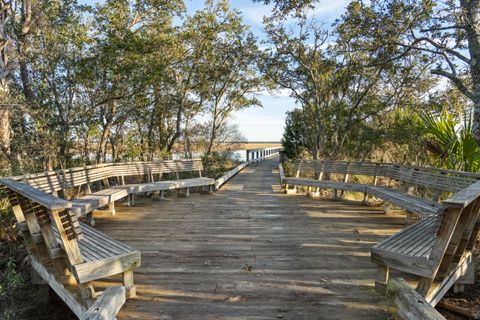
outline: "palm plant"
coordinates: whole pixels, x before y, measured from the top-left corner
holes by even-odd
[[[440,115],[424,114],[421,118],[425,131],[425,145],[430,152],[435,158],[437,166],[449,169],[476,172],[480,171],[480,149],[472,134],[472,120],[471,115],[467,115],[463,118],[463,122],[458,120],[454,114],[444,109]]]

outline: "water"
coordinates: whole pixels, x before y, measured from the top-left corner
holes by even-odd
[[[231,158],[232,160],[243,161],[241,162],[246,161],[246,150],[234,150],[235,151],[232,151]],[[184,159],[184,154],[182,153],[176,153],[172,154],[172,159],[175,160],[179,160]],[[198,152],[192,154],[193,158],[201,158],[203,154]]]

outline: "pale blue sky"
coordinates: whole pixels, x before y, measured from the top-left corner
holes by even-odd
[[[286,112],[293,109],[295,105],[294,99],[290,98],[286,92],[275,95],[265,92],[259,98],[263,104],[263,108],[250,108],[235,113],[229,123],[238,125],[239,129],[246,138],[250,141],[280,141],[283,131],[285,120]],[[242,13],[245,23],[251,27],[251,30],[259,40],[264,39],[264,35],[262,22],[265,15],[270,15],[273,6],[267,6],[248,0],[230,0],[231,7],[237,9]],[[316,3],[315,9],[309,10],[308,14],[327,25],[329,25],[343,13],[350,0],[321,0]],[[190,14],[203,7],[204,0],[183,0],[187,8],[187,13]],[[89,0],[79,0],[80,2],[91,4],[102,1]]]

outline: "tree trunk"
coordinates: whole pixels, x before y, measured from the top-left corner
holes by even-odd
[[[97,151],[96,162],[100,163],[104,162],[106,151],[106,146],[112,125],[112,121],[108,121],[106,125],[104,126],[99,144]]]
[[[0,0],[0,146],[4,154],[11,160],[11,154],[10,145],[11,141],[10,122],[9,88],[8,79],[10,73],[8,57],[11,41],[6,32],[6,25],[9,19],[10,9],[10,4],[4,0]]]
[[[472,121],[472,128],[473,134],[478,144],[480,145],[480,35],[478,14],[479,6],[478,1],[473,1],[461,0],[460,2],[464,16],[466,36],[468,43],[468,48],[470,56],[470,76],[472,81],[473,93],[474,113]]]

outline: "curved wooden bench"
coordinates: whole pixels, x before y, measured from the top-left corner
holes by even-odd
[[[430,303],[434,306],[454,283],[467,272],[472,262],[471,251],[478,234],[477,222],[480,216],[480,182],[477,182],[443,201],[443,209],[441,213],[430,217],[402,230],[398,233],[372,247],[371,252],[372,261],[378,264],[379,270],[376,285],[376,289],[383,289],[388,280],[389,268],[394,269],[421,277],[416,290]]]
[[[133,281],[133,268],[140,266],[140,252],[78,221],[77,215],[71,211],[72,205],[69,201],[64,200],[37,189],[27,184],[11,179],[0,179],[0,183],[6,193],[18,224],[18,229],[22,231],[27,250],[31,258],[33,268],[70,308],[80,319],[100,294],[95,289],[92,281],[116,274],[122,274],[126,297],[135,296],[135,289]]]
[[[214,189],[215,180],[202,177],[203,164],[199,158],[189,160],[173,160],[142,162],[110,163],[31,174],[11,178],[15,180],[24,182],[39,190],[67,199],[67,191],[76,191],[72,193],[83,193],[83,195],[70,200],[72,204],[71,211],[76,213],[79,217],[86,215],[90,225],[94,225],[93,213],[101,208],[108,206],[108,211],[115,215],[115,208],[114,203],[119,200],[128,197],[130,205],[134,205],[134,195],[140,193],[173,190],[185,190],[185,195],[189,196],[190,188],[207,188],[211,193]],[[186,173],[197,173],[199,177],[183,178],[179,175]],[[173,174],[175,179],[163,180],[164,176]],[[128,183],[128,179],[133,180]]]
[[[480,174],[424,167],[377,163],[329,161],[319,160],[301,160],[297,166],[296,177],[286,177],[281,180],[287,191],[289,186],[301,186],[313,188],[334,190],[334,198],[337,198],[337,190],[359,192],[364,194],[363,202],[367,202],[368,196],[376,197],[393,204],[407,211],[407,221],[410,222],[412,213],[416,214],[423,218],[438,214],[441,210],[441,205],[438,201],[442,194],[451,194],[462,190],[480,179]],[[370,177],[370,183],[362,184],[348,181],[357,176]],[[325,177],[329,178],[340,175],[340,181],[325,180]],[[424,195],[419,196],[414,194],[415,189]],[[386,185],[377,185],[381,179]],[[431,199],[426,197],[429,191]]]

